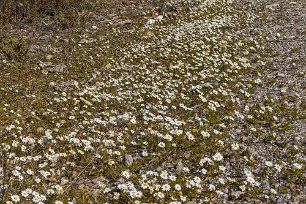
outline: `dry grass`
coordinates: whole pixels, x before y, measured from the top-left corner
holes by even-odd
[[[18,24],[27,22],[31,22],[39,20],[44,17],[49,17],[53,19],[72,17],[77,16],[78,12],[82,10],[86,5],[85,0],[1,0],[0,7],[0,21],[2,25],[9,24]]]

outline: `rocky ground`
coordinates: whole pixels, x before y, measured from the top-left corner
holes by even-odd
[[[275,99],[284,101],[291,112],[283,111],[282,116],[275,128],[265,127],[265,135],[270,134],[276,130],[275,135],[275,140],[271,146],[262,142],[251,144],[250,148],[256,150],[255,154],[259,154],[263,161],[267,158],[276,161],[283,161],[292,156],[290,149],[305,146],[305,132],[306,128],[305,117],[305,73],[306,69],[305,64],[305,11],[306,5],[304,1],[262,1],[242,1],[242,6],[248,13],[255,13],[256,19],[248,29],[247,34],[251,37],[265,42],[265,46],[271,51],[270,55],[265,57],[267,65],[261,73],[263,78],[261,86],[256,89],[255,94],[258,96],[255,101],[260,104],[265,103],[262,98],[271,97]],[[305,202],[305,186],[303,185],[304,179],[298,184],[288,184],[288,180],[280,174],[277,180],[273,185],[279,188],[290,189],[288,193],[279,194],[273,198],[271,202],[276,203],[301,203]],[[284,123],[288,124],[289,128],[280,128]],[[268,190],[271,186],[267,181],[265,188]],[[279,109],[284,110],[284,105]],[[294,156],[303,156],[303,149],[302,154]]]
[[[237,203],[302,203],[306,202],[305,175],[305,31],[305,5],[304,1],[246,1],[205,0],[189,1],[119,1],[104,1],[87,16],[87,21],[74,28],[64,29],[51,21],[45,20],[40,24],[2,30],[0,72],[0,135],[1,153],[0,181],[1,203]]]

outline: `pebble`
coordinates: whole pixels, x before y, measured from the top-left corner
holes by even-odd
[[[53,88],[56,86],[56,83],[54,82],[50,82],[49,85],[52,89]]]
[[[124,161],[125,165],[130,166],[133,164],[134,160],[132,156],[128,154],[125,155],[125,160]]]
[[[182,172],[184,167],[184,166],[181,159],[180,159],[177,164],[176,167],[176,171],[178,172]]]
[[[62,64],[60,64],[56,66],[53,68],[54,69],[50,71],[53,72],[51,71],[55,72],[62,73],[66,67],[66,65]]]
[[[272,11],[276,9],[278,6],[279,8],[279,4],[277,3],[273,3],[275,4],[270,4],[266,6],[266,8],[272,10]]]
[[[46,60],[51,60],[53,57],[53,55],[47,55],[46,58]]]

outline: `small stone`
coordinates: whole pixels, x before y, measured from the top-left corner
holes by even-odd
[[[112,67],[112,65],[110,64],[108,64],[104,67],[107,69],[111,69]]]
[[[84,38],[80,40],[79,43],[80,44],[85,44],[89,42],[87,39]]]
[[[285,87],[281,88],[281,93],[286,93],[288,88],[289,87]]]
[[[163,19],[164,17],[161,15],[159,15],[155,17],[156,18],[154,19],[159,21]]]
[[[52,89],[53,88],[56,86],[56,83],[54,82],[50,82],[49,85]]]
[[[64,70],[66,67],[66,65],[61,63],[62,64],[59,64],[55,66],[50,62],[40,62],[39,65],[42,69],[42,73],[45,74],[52,73],[56,72],[54,73],[60,73],[64,72]]]
[[[178,172],[182,172],[184,167],[184,166],[181,159],[180,159],[177,164],[176,167],[176,171]]]
[[[40,60],[39,65],[41,68],[52,67],[53,66],[51,62],[41,62]]]
[[[58,65],[53,68],[54,72],[62,73],[64,70],[66,66],[67,65],[61,64]]]
[[[125,155],[125,160],[124,161],[125,165],[130,166],[132,165],[134,160],[132,156],[128,154]]]
[[[266,9],[269,9],[273,11],[274,10],[278,7],[279,7],[279,4],[277,3],[273,3],[275,4],[270,4],[266,6]]]
[[[270,179],[266,178],[264,179],[262,184],[265,189],[269,190],[270,188],[269,180]]]
[[[45,180],[48,180],[46,181],[52,182],[56,182],[57,180],[56,176],[57,175],[53,174]]]
[[[185,154],[184,152],[184,156],[186,159],[190,158],[191,154],[191,152],[186,152]]]
[[[77,177],[78,176],[78,172],[74,171],[73,170],[72,175],[73,177]]]
[[[156,20],[154,19],[149,19],[146,24],[145,27],[150,27],[154,25],[152,24],[154,24]]]
[[[50,60],[54,57],[51,55],[47,55],[46,58],[46,60]]]
[[[196,85],[197,86],[192,86],[190,89],[190,91],[194,91],[199,89],[202,88],[213,88],[214,86],[218,86],[219,84],[219,82],[217,81],[210,81],[212,82],[208,82]]]
[[[40,128],[37,128],[37,132],[39,133],[43,132],[43,128],[42,127],[38,127]]]
[[[101,182],[105,180],[106,179],[102,176],[100,176],[96,178],[91,181],[96,184],[99,182]]]
[[[42,74],[47,75],[48,73],[48,71],[46,70],[42,70]]]
[[[119,24],[123,25],[127,24],[131,24],[135,21],[129,19],[128,20],[120,21]]]
[[[119,183],[124,183],[125,181],[126,180],[122,177],[121,176],[118,180]]]
[[[173,169],[175,166],[173,164],[169,163],[167,163],[166,167],[169,169]]]
[[[241,134],[242,130],[243,129],[235,129],[235,133],[238,135]]]

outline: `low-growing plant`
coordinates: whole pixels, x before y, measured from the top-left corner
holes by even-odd
[[[87,4],[86,5],[84,0],[0,0],[0,22],[2,25],[9,24],[18,24],[26,22],[32,22],[39,21],[45,17],[49,17],[54,20],[58,20],[59,16],[61,20],[64,17],[71,17],[67,19],[72,19],[71,16],[77,17],[79,12],[83,10]]]
[[[28,47],[28,42],[23,38],[15,34],[8,32],[9,33],[1,34],[0,32],[0,54],[2,54],[6,60],[20,60],[24,58],[28,52],[29,46]]]

